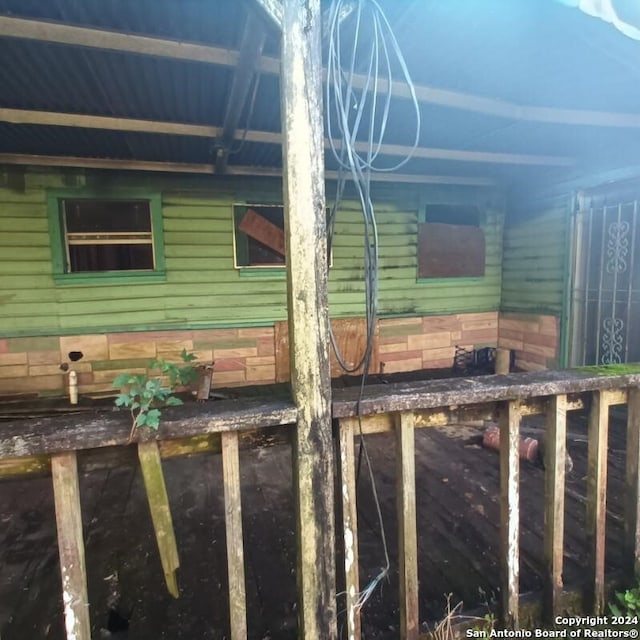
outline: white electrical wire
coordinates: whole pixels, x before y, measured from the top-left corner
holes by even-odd
[[[378,232],[374,206],[371,195],[371,172],[376,171],[388,172],[397,170],[409,161],[419,142],[421,122],[419,106],[413,84],[396,38],[382,9],[376,0],[333,0],[329,12],[328,51],[326,93],[326,125],[330,148],[339,165],[339,174],[335,201],[330,213],[328,228],[329,248],[332,244],[336,217],[341,204],[348,178],[352,180],[362,209],[364,228],[365,299],[367,337],[365,350],[359,362],[350,366],[345,363],[331,329],[330,338],[338,362],[348,374],[363,369],[357,409],[360,431],[360,456],[358,467],[359,475],[360,461],[364,458],[371,484],[385,560],[384,565],[376,576],[358,595],[356,609],[361,609],[380,583],[388,574],[390,566],[385,530],[372,467],[362,432],[360,407],[366,378],[369,371],[377,319],[378,295]],[[376,162],[382,150],[391,110],[394,60],[400,69],[402,80],[408,87],[415,113],[415,131],[412,148],[407,156],[391,167],[378,166]],[[367,54],[365,80],[361,87],[356,81],[357,64],[364,50]],[[365,153],[357,152],[356,143],[365,141]],[[339,139],[339,145],[335,142],[334,135]],[[368,126],[362,126],[368,117]],[[343,36],[349,40],[343,44]]]

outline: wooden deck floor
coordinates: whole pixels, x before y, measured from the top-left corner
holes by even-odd
[[[84,473],[80,480],[94,638],[171,639],[228,639],[224,517],[221,464],[218,454],[164,461],[181,560],[179,575],[182,597],[176,601],[166,593],[139,471],[133,466]],[[472,442],[477,429],[455,426],[416,431],[416,467],[421,621],[435,620],[443,614],[446,594],[453,593],[453,601],[463,600],[466,609],[486,605],[495,611],[498,580],[499,510],[498,455]],[[261,639],[295,638],[295,545],[290,452],[286,444],[241,452],[247,588],[250,638]],[[63,630],[51,478],[0,481],[0,637],[4,640],[34,638],[63,639]],[[395,520],[395,464],[393,440],[388,433],[366,437],[375,472],[390,551],[391,572],[364,610],[365,638],[398,638],[397,558]],[[586,422],[578,417],[571,421],[568,446],[575,467],[567,478],[565,582],[568,587],[580,587],[585,564],[584,505],[586,462]],[[538,591],[542,584],[543,469],[523,461],[521,468],[521,592]],[[624,428],[614,423],[610,431],[607,569],[612,572],[620,567],[622,484],[624,465]],[[362,585],[385,563],[371,491],[363,471],[358,486],[361,568]],[[107,614],[113,607],[129,619],[129,631],[111,635],[106,630],[117,622]],[[523,431],[535,436],[540,425],[534,421],[523,424]]]

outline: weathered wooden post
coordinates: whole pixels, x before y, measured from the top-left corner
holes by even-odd
[[[288,306],[292,391],[299,414],[294,447],[294,478],[297,496],[299,635],[307,640],[331,640],[337,637],[335,587],[333,459],[327,297],[327,249],[325,204],[322,87],[321,24],[320,0],[283,0],[282,4],[269,0],[259,0],[260,6],[282,27],[281,70],[281,110],[283,141],[285,225],[287,250]]]
[[[625,563],[628,573],[627,577],[630,583],[640,578],[640,475],[639,471],[640,465],[640,388],[631,388],[628,393],[628,404],[626,478],[625,527]]]

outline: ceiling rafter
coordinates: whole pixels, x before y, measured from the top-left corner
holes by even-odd
[[[12,37],[64,44],[200,62],[225,66],[237,66],[239,52],[225,48],[147,36],[6,16],[0,16],[0,37]],[[475,112],[517,121],[531,121],[543,123],[624,128],[640,128],[640,114],[521,105],[499,100],[419,84],[415,89],[419,102]],[[260,71],[274,75],[279,74],[280,64],[277,58],[261,56],[258,66]],[[409,88],[396,82],[391,88],[393,95],[403,98],[410,98]],[[364,76],[356,76],[354,86],[362,89],[367,81]],[[380,79],[377,85],[380,92],[386,92],[388,87],[386,80]],[[261,0],[266,4],[275,4],[275,1]]]
[[[0,122],[7,122],[15,124],[24,124],[75,127],[107,130],[213,138],[222,138],[223,128],[205,125],[142,120],[115,117],[0,108]],[[575,163],[572,158],[561,156],[522,154],[420,147],[414,149],[410,146],[391,144],[381,144],[380,155],[402,157],[411,153],[415,158],[477,163],[555,166],[571,166]],[[234,139],[264,144],[280,145],[282,141],[281,133],[251,130],[244,132],[233,130]],[[363,142],[357,142],[355,147],[358,152],[367,152],[367,145]],[[340,148],[340,142],[336,140],[333,145]],[[219,167],[219,172],[223,172],[225,167]]]
[[[215,165],[209,164],[152,161],[65,156],[0,153],[0,165],[20,165],[58,167],[125,170],[216,175]],[[497,181],[491,178],[448,175],[410,174],[394,174],[372,174],[372,181],[423,184],[442,184],[472,186],[497,186]],[[226,175],[269,177],[277,178],[282,176],[282,170],[266,167],[244,166],[227,167]],[[338,177],[337,171],[325,171],[325,179],[334,180]]]
[[[261,9],[274,25],[280,29],[282,28],[284,17],[284,9],[281,0],[254,0],[256,5]]]

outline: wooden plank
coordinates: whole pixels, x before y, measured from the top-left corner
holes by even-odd
[[[276,145],[281,145],[282,139],[279,133],[259,130],[237,131],[230,124],[225,135],[225,128],[202,124],[180,123],[95,115],[7,108],[0,108],[0,121],[15,124],[29,124],[99,129],[118,131],[135,131],[161,134],[220,139],[228,145],[234,140],[242,139],[248,142]],[[573,163],[571,159],[563,157],[497,153],[422,147],[413,150],[412,146],[383,144],[379,147],[382,155],[403,157],[412,152],[414,157],[478,163],[568,166]],[[358,151],[367,151],[366,143],[355,143],[354,147]],[[229,114],[240,114],[242,109],[229,110]],[[340,141],[334,140],[334,146],[340,148]],[[330,144],[327,138],[324,144]]]
[[[398,542],[401,631],[401,638],[408,640],[416,640],[419,636],[418,570],[415,473],[415,446],[414,417],[412,412],[404,412],[396,415],[396,451],[397,469],[396,473],[397,493]]]
[[[131,421],[128,411],[91,412],[87,415],[74,415],[73,421],[69,422],[68,416],[61,416],[4,422],[0,437],[0,459],[13,458],[69,450],[89,449],[128,444]],[[291,400],[255,398],[255,399],[222,400],[207,404],[191,403],[172,409],[164,409],[159,431],[151,435],[163,440],[183,440],[192,436],[197,437],[229,431],[245,432],[259,430],[263,428],[294,424],[298,413]]]
[[[138,454],[150,511],[163,570],[168,591],[175,598],[179,598],[179,592],[176,575],[176,571],[179,567],[179,560],[169,502],[163,474],[159,450],[157,441],[138,443]]]
[[[226,66],[236,66],[239,52],[213,46],[105,30],[5,16],[0,16],[0,36],[12,37],[133,53],[183,60],[189,60]],[[499,100],[426,85],[416,85],[415,94],[419,102],[440,105],[515,120],[588,126],[634,128],[640,128],[640,117],[635,113],[618,113],[521,105]],[[376,87],[377,91],[384,94],[388,93],[404,99],[411,99],[412,95],[406,84],[394,83],[390,87],[386,78],[380,78],[374,83],[364,75],[354,75],[354,87],[359,89]],[[282,10],[280,0],[256,0],[275,25],[281,24]],[[262,56],[259,65],[261,71],[271,74],[279,74],[279,64],[277,58]]]
[[[352,419],[340,420],[338,434],[339,466],[342,508],[342,523],[344,547],[345,595],[345,605],[347,624],[347,632],[346,636],[348,640],[359,640],[361,636],[361,621],[360,608],[358,604],[360,588],[359,583],[359,564],[356,479],[354,438],[359,421]]]
[[[613,389],[607,391],[607,402],[609,406],[620,405],[627,404],[628,400],[628,390],[623,388],[619,389]]]
[[[204,164],[137,160],[110,158],[103,158],[25,154],[0,153],[0,164],[32,165],[64,167],[80,167],[105,169],[182,173],[203,174],[215,174],[215,166],[211,164]]]
[[[246,640],[247,634],[245,575],[242,519],[239,456],[239,445],[237,432],[228,432],[221,435],[225,509],[226,543],[227,549],[231,640]]]
[[[480,227],[427,222],[418,225],[418,277],[423,278],[456,277],[480,277],[485,275],[485,243],[484,232]]]
[[[640,439],[640,389],[634,388],[628,391],[628,417],[627,426],[625,483],[626,481],[625,510],[625,560],[624,564],[627,568],[629,584],[633,584],[640,576]]]
[[[15,124],[28,124],[87,128],[117,131],[130,131],[196,137],[216,138],[222,134],[222,128],[209,125],[180,123],[108,116],[98,116],[94,115],[20,109],[0,108],[0,121]]]
[[[255,0],[256,4],[277,28],[281,29],[283,25],[284,14],[282,0]]]
[[[519,437],[521,416],[518,401],[511,401],[503,405],[500,416],[500,492],[501,514],[501,589],[503,625],[507,628],[516,630],[519,626],[519,539]]]
[[[481,378],[460,378],[367,386],[360,405],[362,414],[378,413],[477,404],[496,401],[519,400],[562,394],[574,394],[597,390],[607,390],[640,385],[640,373],[604,375],[600,372],[586,370],[551,370],[485,376]],[[349,417],[357,414],[359,390],[355,388],[347,388],[334,391],[334,417]]]
[[[281,256],[285,256],[285,239],[283,229],[274,224],[251,208],[247,208],[246,212],[237,228],[252,238],[265,245],[270,248]]]
[[[495,371],[496,374],[509,374],[511,367],[511,349],[499,348],[496,350]]]
[[[238,51],[212,46],[107,30],[5,16],[0,16],[0,36],[19,38],[77,46],[102,49],[182,60],[186,60],[228,66],[236,66],[238,58]],[[277,59],[271,63],[272,72],[277,74]]]
[[[355,367],[362,359],[366,344],[366,320],[363,316],[353,318],[336,318],[330,320],[331,328],[337,346],[345,363],[351,368]],[[275,329],[276,377],[276,382],[284,382],[289,380],[290,371],[289,367],[288,344],[289,339],[287,322],[276,322]],[[362,375],[362,366],[356,371],[347,374],[337,360],[334,350],[331,346],[330,355],[331,374],[332,378],[348,375]],[[371,359],[369,372],[376,374],[379,370],[380,357],[378,352],[379,336],[379,329],[377,325],[374,335]]]
[[[0,164],[15,165],[27,165],[65,167],[79,167],[103,169],[115,169],[123,171],[143,171],[200,174],[210,175],[215,173],[215,165],[209,164],[134,160],[116,158],[104,158],[26,154],[0,153]],[[378,182],[409,183],[419,184],[481,186],[496,186],[496,179],[486,177],[472,177],[449,175],[411,174],[381,174],[372,174],[371,181]],[[247,176],[282,177],[283,173],[279,168],[235,165],[226,169],[226,175]],[[334,180],[339,177],[337,171],[327,171],[324,176],[328,180]]]
[[[77,467],[77,460],[75,452],[55,454],[51,460],[58,542],[62,583],[64,614],[67,640],[91,640],[91,633],[84,545],[83,538],[81,508]]]
[[[50,458],[46,455],[30,456],[12,459],[0,459],[0,479],[5,478],[36,474],[48,474],[50,471]]]
[[[592,405],[589,417],[588,436],[587,502],[586,511],[587,565],[587,609],[592,611],[595,616],[605,613],[605,540],[608,428],[609,406],[605,392],[593,392]]]
[[[545,473],[545,527],[544,552],[546,569],[545,584],[545,614],[548,621],[552,623],[556,615],[560,614],[560,605],[563,585],[564,516],[565,471],[566,457],[566,425],[567,399],[564,394],[550,398],[546,420]]]
[[[328,271],[324,179],[322,88],[321,14],[319,0],[283,0],[284,15],[281,46],[281,109],[283,144],[285,223],[287,251],[287,284],[293,397],[298,410],[297,430],[294,440],[294,481],[297,496],[298,572],[299,636],[309,640],[333,640],[337,638],[335,580],[333,456],[330,371],[328,345],[327,275]]]

